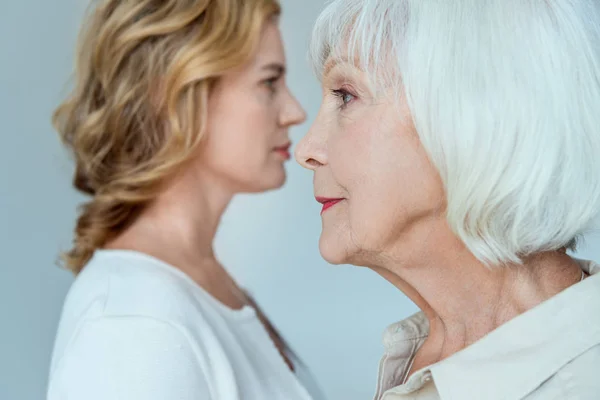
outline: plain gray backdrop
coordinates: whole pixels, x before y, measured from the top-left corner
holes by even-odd
[[[49,122],[52,111],[64,94],[73,63],[73,49],[78,28],[86,3],[82,0],[0,0],[0,116],[2,144],[0,148],[0,254],[1,258],[0,295],[0,400],[39,400],[44,398],[52,346],[63,300],[73,278],[54,264],[58,253],[69,246],[77,205],[83,199],[71,189],[72,165],[63,152]],[[283,334],[311,368],[330,400],[371,399],[374,392],[378,360],[382,352],[381,333],[387,325],[414,312],[415,306],[386,282],[368,270],[349,266],[330,266],[318,254],[318,238],[320,231],[319,205],[315,203],[312,194],[312,175],[290,161],[288,182],[282,190],[266,194],[238,197],[225,215],[217,246],[220,257],[238,280],[251,290]],[[312,24],[324,4],[323,0],[283,0],[282,28],[288,56],[290,87],[307,110],[309,118],[306,124],[293,130],[291,136],[297,143],[315,117],[320,103],[320,89],[308,66],[306,52]],[[596,236],[585,243],[579,255],[591,258],[599,240]]]

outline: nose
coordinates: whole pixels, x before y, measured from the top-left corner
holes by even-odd
[[[310,128],[308,132],[301,140],[298,144],[295,150],[295,158],[298,163],[305,168],[315,171],[319,167],[327,164],[326,142],[325,135],[319,133],[323,130],[320,126],[320,119],[318,115],[317,118]]]
[[[305,111],[295,97],[289,92],[288,100],[285,104],[280,115],[280,124],[285,127],[289,127],[291,126],[300,124],[306,121],[307,116]]]

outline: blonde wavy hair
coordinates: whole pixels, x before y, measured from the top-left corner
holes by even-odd
[[[143,208],[159,195],[163,183],[189,160],[204,136],[208,96],[213,85],[223,73],[248,61],[257,47],[264,24],[281,12],[277,0],[104,0],[96,3],[83,26],[77,50],[74,88],[67,100],[58,107],[53,116],[53,124],[75,161],[74,187],[92,198],[80,208],[72,249],[62,255],[63,265],[77,275],[96,251],[130,225]]]

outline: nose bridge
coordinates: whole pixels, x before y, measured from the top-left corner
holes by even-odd
[[[326,164],[327,160],[326,149],[326,140],[325,127],[322,126],[322,117],[321,112],[319,112],[307,132],[305,136],[301,139],[296,148],[295,155],[297,162],[306,168],[314,170],[317,166]]]
[[[281,121],[282,125],[289,125],[300,124],[306,121],[307,116],[305,111],[299,102],[288,88],[287,94],[281,114]]]

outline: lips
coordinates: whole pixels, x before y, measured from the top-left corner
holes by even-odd
[[[282,156],[285,160],[289,160],[291,157],[290,151],[291,143],[287,143],[287,144],[280,146],[274,148],[274,151]]]
[[[316,197],[316,201],[322,204],[323,206],[322,211],[321,209],[321,213],[322,215],[325,211],[334,206],[341,201],[345,199],[341,198],[332,198],[320,197]]]

